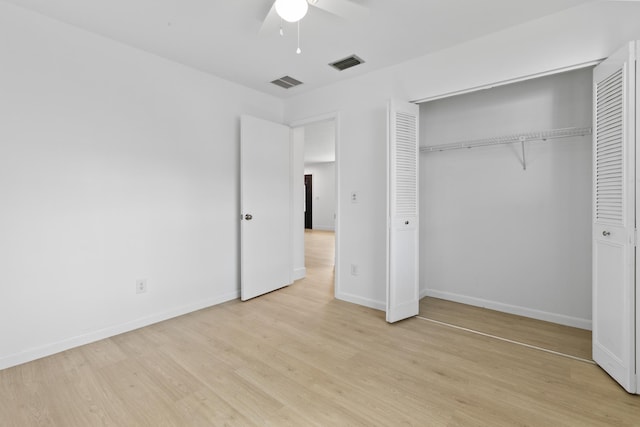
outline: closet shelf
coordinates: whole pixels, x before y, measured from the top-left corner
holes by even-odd
[[[419,151],[424,152],[444,151],[451,150],[513,143],[520,142],[522,143],[532,141],[545,141],[550,139],[589,135],[593,132],[591,127],[585,127],[581,128],[575,127],[570,128],[566,128],[547,130],[536,132],[530,132],[490,138],[463,141],[452,143],[428,146],[421,146]]]

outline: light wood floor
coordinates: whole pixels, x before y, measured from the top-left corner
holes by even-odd
[[[557,352],[584,359],[591,360],[592,356],[591,348],[592,344],[590,331],[510,314],[435,298],[426,297],[420,300],[420,316],[469,329]]]
[[[308,278],[289,287],[244,303],[233,301],[0,372],[0,426],[199,426],[234,425],[305,426],[625,426],[640,425],[640,397],[628,395],[596,366],[412,318],[394,325],[385,324],[384,313],[333,299],[330,280],[332,267],[330,257],[309,255]],[[331,233],[306,233],[309,248],[331,242]]]

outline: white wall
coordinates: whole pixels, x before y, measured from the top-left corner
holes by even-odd
[[[18,363],[236,297],[239,289],[239,114],[246,113],[281,122],[284,103],[276,99],[0,2],[0,118],[0,198],[0,369]],[[148,279],[148,293],[136,296],[134,289],[136,279]]]
[[[312,228],[318,230],[335,231],[335,162],[309,164],[305,165],[305,175],[312,174],[312,197],[313,201],[312,208]]]
[[[335,119],[330,119],[311,123],[304,125],[305,133],[305,145],[304,160],[305,164],[335,162]]]
[[[592,185],[591,136],[587,136],[527,143],[525,148],[527,169],[523,170],[519,144],[421,154],[420,201],[421,222],[420,241],[420,293],[589,329],[591,322],[591,189]],[[542,130],[571,127],[592,127],[592,69],[583,69],[422,104],[420,108],[421,145],[431,145]]]
[[[385,306],[385,274],[386,196],[385,192],[386,146],[386,102],[393,97],[408,100],[422,98],[475,87],[604,58],[629,40],[640,38],[640,2],[594,2],[502,31],[426,56],[289,99],[286,104],[286,119],[291,122],[334,111],[340,113],[340,140],[338,147],[340,186],[340,231],[337,237],[338,260],[336,294],[338,298],[381,309]],[[360,195],[360,202],[352,205],[348,200],[350,192],[356,190]],[[358,264],[359,276],[352,276],[347,265]]]

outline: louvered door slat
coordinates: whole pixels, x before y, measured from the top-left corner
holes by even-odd
[[[395,184],[393,207],[395,215],[417,215],[417,175],[416,126],[416,117],[412,115],[401,112],[396,112],[396,129]]]
[[[598,126],[600,126],[604,128],[610,126],[614,128],[615,129],[617,129],[616,125],[619,125],[621,122],[619,116],[617,116],[615,111],[611,111],[609,115],[603,118],[597,122]]]
[[[610,146],[606,146],[604,145],[600,147],[598,147],[597,151],[600,156],[600,154],[615,153],[620,153],[618,147],[614,145],[616,143],[612,141]]]
[[[601,157],[603,164],[606,163],[613,163],[618,164],[621,160],[621,156],[617,153],[606,153],[608,154],[601,155]]]
[[[620,105],[619,97],[622,95],[622,90],[616,88],[614,83],[613,85],[606,87],[601,87],[600,90],[607,93],[602,95],[600,102],[602,103],[597,106],[597,111],[600,113],[605,113],[610,109],[615,107],[616,105]]]
[[[596,109],[597,113],[595,142],[596,146],[596,189],[595,194],[596,214],[596,221],[603,220],[609,222],[623,223],[624,217],[623,190],[623,170],[624,166],[623,159],[623,94],[622,90],[623,76],[622,70],[619,70],[597,85]]]
[[[617,122],[603,125],[600,130],[600,138],[607,139],[616,138],[616,136],[621,135],[620,128],[622,124],[621,120]]]

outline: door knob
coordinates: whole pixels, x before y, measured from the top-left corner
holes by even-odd
[[[608,231],[603,231],[602,233],[603,237],[604,235],[605,237],[610,235],[611,233]]]
[[[252,220],[252,215],[250,214],[246,214],[245,217],[246,220]]]

